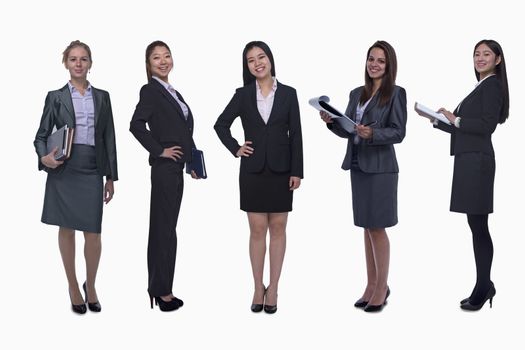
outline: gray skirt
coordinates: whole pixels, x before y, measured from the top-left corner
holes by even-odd
[[[359,227],[368,228],[384,228],[396,225],[398,221],[397,210],[397,197],[398,177],[398,173],[366,173],[352,167],[351,172],[352,202],[353,206],[354,224]]]
[[[48,173],[46,184],[44,203],[41,222],[66,228],[93,233],[101,233],[101,228],[103,205],[103,180],[101,175],[97,172],[95,147],[74,143],[70,158],[64,162],[62,171]]]

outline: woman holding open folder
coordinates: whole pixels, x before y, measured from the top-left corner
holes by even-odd
[[[354,132],[350,133],[334,122],[326,112],[320,112],[322,119],[333,133],[348,140],[347,149],[342,168],[350,171],[351,177],[354,224],[364,228],[364,238],[367,273],[367,284],[362,296],[354,305],[368,312],[381,311],[389,295],[388,278],[390,250],[389,241],[385,228],[397,225],[397,200],[398,166],[393,144],[403,141],[407,118],[405,89],[395,85],[397,69],[397,59],[393,47],[385,41],[377,41],[368,49],[365,67],[365,85],[351,91],[348,105],[345,114],[354,120],[357,124]]]
[[[172,294],[177,246],[177,236],[176,229],[183,193],[183,171],[185,163],[192,161],[192,149],[196,148],[193,139],[193,117],[188,105],[170,83],[168,77],[173,67],[173,59],[168,45],[161,41],[155,41],[147,46],[145,58],[148,83],[141,88],[139,101],[130,123],[130,131],[149,153],[149,163],[151,167],[151,186],[150,219],[148,246],[148,290],[151,308],[153,308],[153,299],[162,311],[174,311],[183,305],[183,301]],[[191,176],[197,180],[197,175],[192,171]]]
[[[435,127],[451,134],[451,153],[454,157],[454,167],[450,210],[454,212],[465,213],[472,233],[477,276],[476,283],[469,297],[462,300],[459,305],[463,310],[478,311],[489,299],[491,307],[496,290],[490,276],[493,254],[493,246],[488,226],[488,214],[493,213],[493,194],[495,171],[495,156],[491,136],[498,124],[504,123],[509,115],[509,95],[505,62],[501,46],[495,40],[482,40],[475,45],[473,56],[475,74],[478,82],[472,92],[460,102],[459,106],[452,113],[444,108],[440,108],[438,112],[444,114],[450,124],[434,120]]]
[[[251,307],[252,312],[276,313],[277,309],[277,296],[279,280],[285,253],[288,212],[292,211],[293,191],[300,186],[303,170],[302,140],[299,107],[295,89],[278,82],[275,77],[275,66],[273,56],[268,45],[260,41],[252,41],[245,46],[242,54],[244,86],[238,89],[231,100],[217,120],[214,127],[221,141],[234,156],[241,158],[240,173],[240,208],[247,213],[250,230],[250,240],[249,247],[255,289]],[[266,250],[266,236],[269,229],[270,235],[270,282],[266,288],[263,282],[264,265]],[[231,133],[230,128],[236,117],[240,117],[244,131],[244,142],[241,146]]]
[[[39,169],[48,172],[42,218],[42,222],[59,226],[59,247],[69,286],[69,295],[74,313],[82,314],[86,312],[86,304],[91,311],[100,312],[101,308],[95,288],[95,281],[101,253],[101,226],[103,207],[103,202],[109,203],[114,193],[113,182],[118,180],[115,135],[111,104],[108,92],[94,88],[87,79],[87,75],[92,65],[91,49],[87,45],[77,40],[70,43],[63,53],[63,62],[70,75],[70,81],[61,89],[49,92],[46,99],[43,113],[34,143],[39,159]],[[48,139],[54,128],[59,129],[66,125],[74,130],[73,143],[69,159],[57,161],[56,157],[59,151],[56,147],[51,149]],[[86,297],[83,298],[78,285],[75,268],[75,230],[83,231],[85,240],[84,253],[86,261],[86,282],[82,285]],[[107,178],[103,186],[103,176]]]

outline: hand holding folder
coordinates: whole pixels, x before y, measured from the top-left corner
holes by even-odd
[[[436,119],[446,124],[451,125],[450,121],[441,113],[436,112],[429,108],[417,102],[416,102],[414,106],[415,111],[420,115],[429,119],[432,120]]]
[[[330,100],[328,96],[323,96],[311,98],[309,101],[310,105],[319,111],[323,111],[329,114],[331,118],[341,126],[345,130],[349,133],[354,133],[356,124],[354,121],[343,113],[337,110],[336,108],[329,104]]]
[[[69,128],[66,124],[64,126],[57,130],[55,132],[48,136],[46,144],[47,152],[50,153],[56,148],[57,150],[54,156],[56,161],[62,161],[70,157],[71,152],[74,130],[73,128]]]
[[[207,174],[204,159],[203,151],[196,149],[192,149],[192,158],[191,162],[187,163],[186,168],[186,173],[191,174],[192,171],[194,171],[198,178],[206,179],[207,178]]]

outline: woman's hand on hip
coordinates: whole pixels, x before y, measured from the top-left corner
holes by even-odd
[[[160,156],[161,157],[167,158],[171,159],[175,161],[180,160],[183,155],[182,148],[179,146],[172,146],[174,147],[165,148]]]
[[[253,154],[254,149],[248,145],[252,144],[252,142],[250,141],[246,141],[239,149],[236,154],[237,157],[248,157],[252,154]]]

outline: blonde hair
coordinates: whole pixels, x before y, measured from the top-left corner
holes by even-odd
[[[63,53],[62,63],[65,65],[71,50],[77,47],[81,47],[87,51],[90,63],[92,63],[92,58],[91,51],[88,45],[78,40],[75,40],[70,43],[66,48]]]

